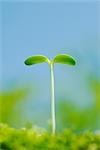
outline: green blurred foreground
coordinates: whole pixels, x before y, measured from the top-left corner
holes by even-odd
[[[44,131],[41,129],[31,128],[27,129],[27,128],[18,129],[12,128],[4,124],[0,124],[0,143],[1,147],[0,150],[100,150],[100,135],[91,132],[77,133],[79,134],[74,133],[71,129],[64,130],[62,133],[55,135],[57,136],[52,136],[51,134],[46,131]]]
[[[10,125],[17,126],[19,125],[23,117],[21,111],[22,113],[21,109],[23,108],[21,108],[23,103],[25,102],[25,97],[26,99],[29,89],[27,88],[14,88],[13,90],[9,91],[10,90],[6,91],[0,92],[0,122],[6,123]]]
[[[17,127],[17,128],[21,126],[21,122],[23,121],[27,123],[27,120],[23,120],[24,117],[22,111],[22,107],[24,104],[29,91],[27,88],[23,88],[13,89],[13,91],[9,91],[3,92],[0,93],[0,123],[1,121],[0,128],[0,150],[100,150],[100,79],[99,81],[94,79],[94,81],[92,78],[92,81],[90,85],[90,88],[92,92],[93,98],[94,101],[91,101],[91,104],[87,107],[89,108],[80,108],[73,103],[69,102],[71,101],[61,100],[61,101],[58,106],[57,117],[57,132],[56,136],[52,136],[51,133],[51,129],[47,131],[36,126],[34,126],[35,124],[30,121],[30,123],[26,125],[26,128],[23,128],[17,129],[13,127]],[[38,116],[41,117],[45,117],[43,116]],[[91,130],[92,132],[88,131]]]
[[[57,126],[57,132],[61,131],[67,127],[73,128],[74,129],[78,131],[89,130],[94,130],[92,131],[99,130],[100,130],[100,80],[98,80],[95,78],[94,78],[87,82],[87,85],[89,85],[91,93],[92,93],[93,100],[91,99],[90,105],[87,107],[80,107],[71,101],[72,100],[60,99],[61,100],[57,102],[57,110],[56,114]],[[0,121],[1,123],[5,123],[11,126],[12,127],[21,127],[26,125],[29,121],[25,116],[26,115],[22,112],[26,112],[26,110],[24,109],[26,101],[29,102],[26,99],[29,94],[30,90],[30,88],[25,88],[21,87],[23,88],[18,88],[11,90],[13,91],[8,91],[0,92]],[[41,123],[42,119],[40,118],[44,118],[46,117],[41,114],[37,115],[39,116],[32,117],[32,121],[30,118],[30,123],[34,125],[39,125],[34,121],[36,117]],[[49,126],[47,122],[45,122],[44,125]],[[41,107],[39,104],[39,109],[41,109]]]

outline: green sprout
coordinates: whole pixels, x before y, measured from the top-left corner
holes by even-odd
[[[56,120],[55,105],[55,93],[54,88],[55,90],[54,86],[55,88],[54,81],[54,64],[56,63],[65,64],[74,65],[76,64],[75,59],[71,56],[67,54],[60,54],[56,56],[55,55],[54,59],[50,59],[45,56],[41,55],[38,55],[32,56],[26,59],[24,63],[27,65],[30,65],[28,66],[40,63],[46,62],[48,63],[50,67],[51,83],[51,110],[52,126],[52,134],[55,135],[56,129]]]

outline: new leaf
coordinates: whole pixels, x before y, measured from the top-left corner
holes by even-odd
[[[45,62],[49,63],[49,59],[45,56],[41,55],[35,55],[37,56],[32,56],[26,59],[24,63],[27,65],[32,65]]]
[[[72,56],[65,54],[60,54],[56,56],[55,57],[53,61],[55,63],[67,64],[71,65],[75,65],[76,64],[75,60]]]

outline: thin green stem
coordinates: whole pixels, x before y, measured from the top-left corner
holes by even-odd
[[[51,61],[50,65],[51,79],[51,110],[52,124],[52,134],[55,135],[56,127],[56,123],[55,110],[55,100],[54,87],[54,67],[52,61]]]

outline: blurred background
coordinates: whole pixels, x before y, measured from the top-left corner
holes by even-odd
[[[50,70],[48,64],[40,64],[29,67],[24,65],[24,60],[28,57],[34,55],[41,54],[51,58],[58,54],[63,53],[72,55],[77,61],[77,65],[74,67],[65,65],[55,64],[55,88],[56,108],[56,112],[57,130],[59,131],[70,127],[76,129],[77,131],[90,129],[91,130],[100,130],[100,2],[95,0],[91,2],[87,0],[86,2],[78,1],[58,1],[60,2],[38,1],[37,2],[33,1],[11,2],[0,2],[0,11],[1,9],[0,18],[0,75],[0,122],[6,123],[11,126],[19,128],[25,126],[29,127],[32,125],[36,125],[45,128],[49,130],[51,125],[50,124],[51,113],[50,110],[50,99],[51,95],[50,86]]]

